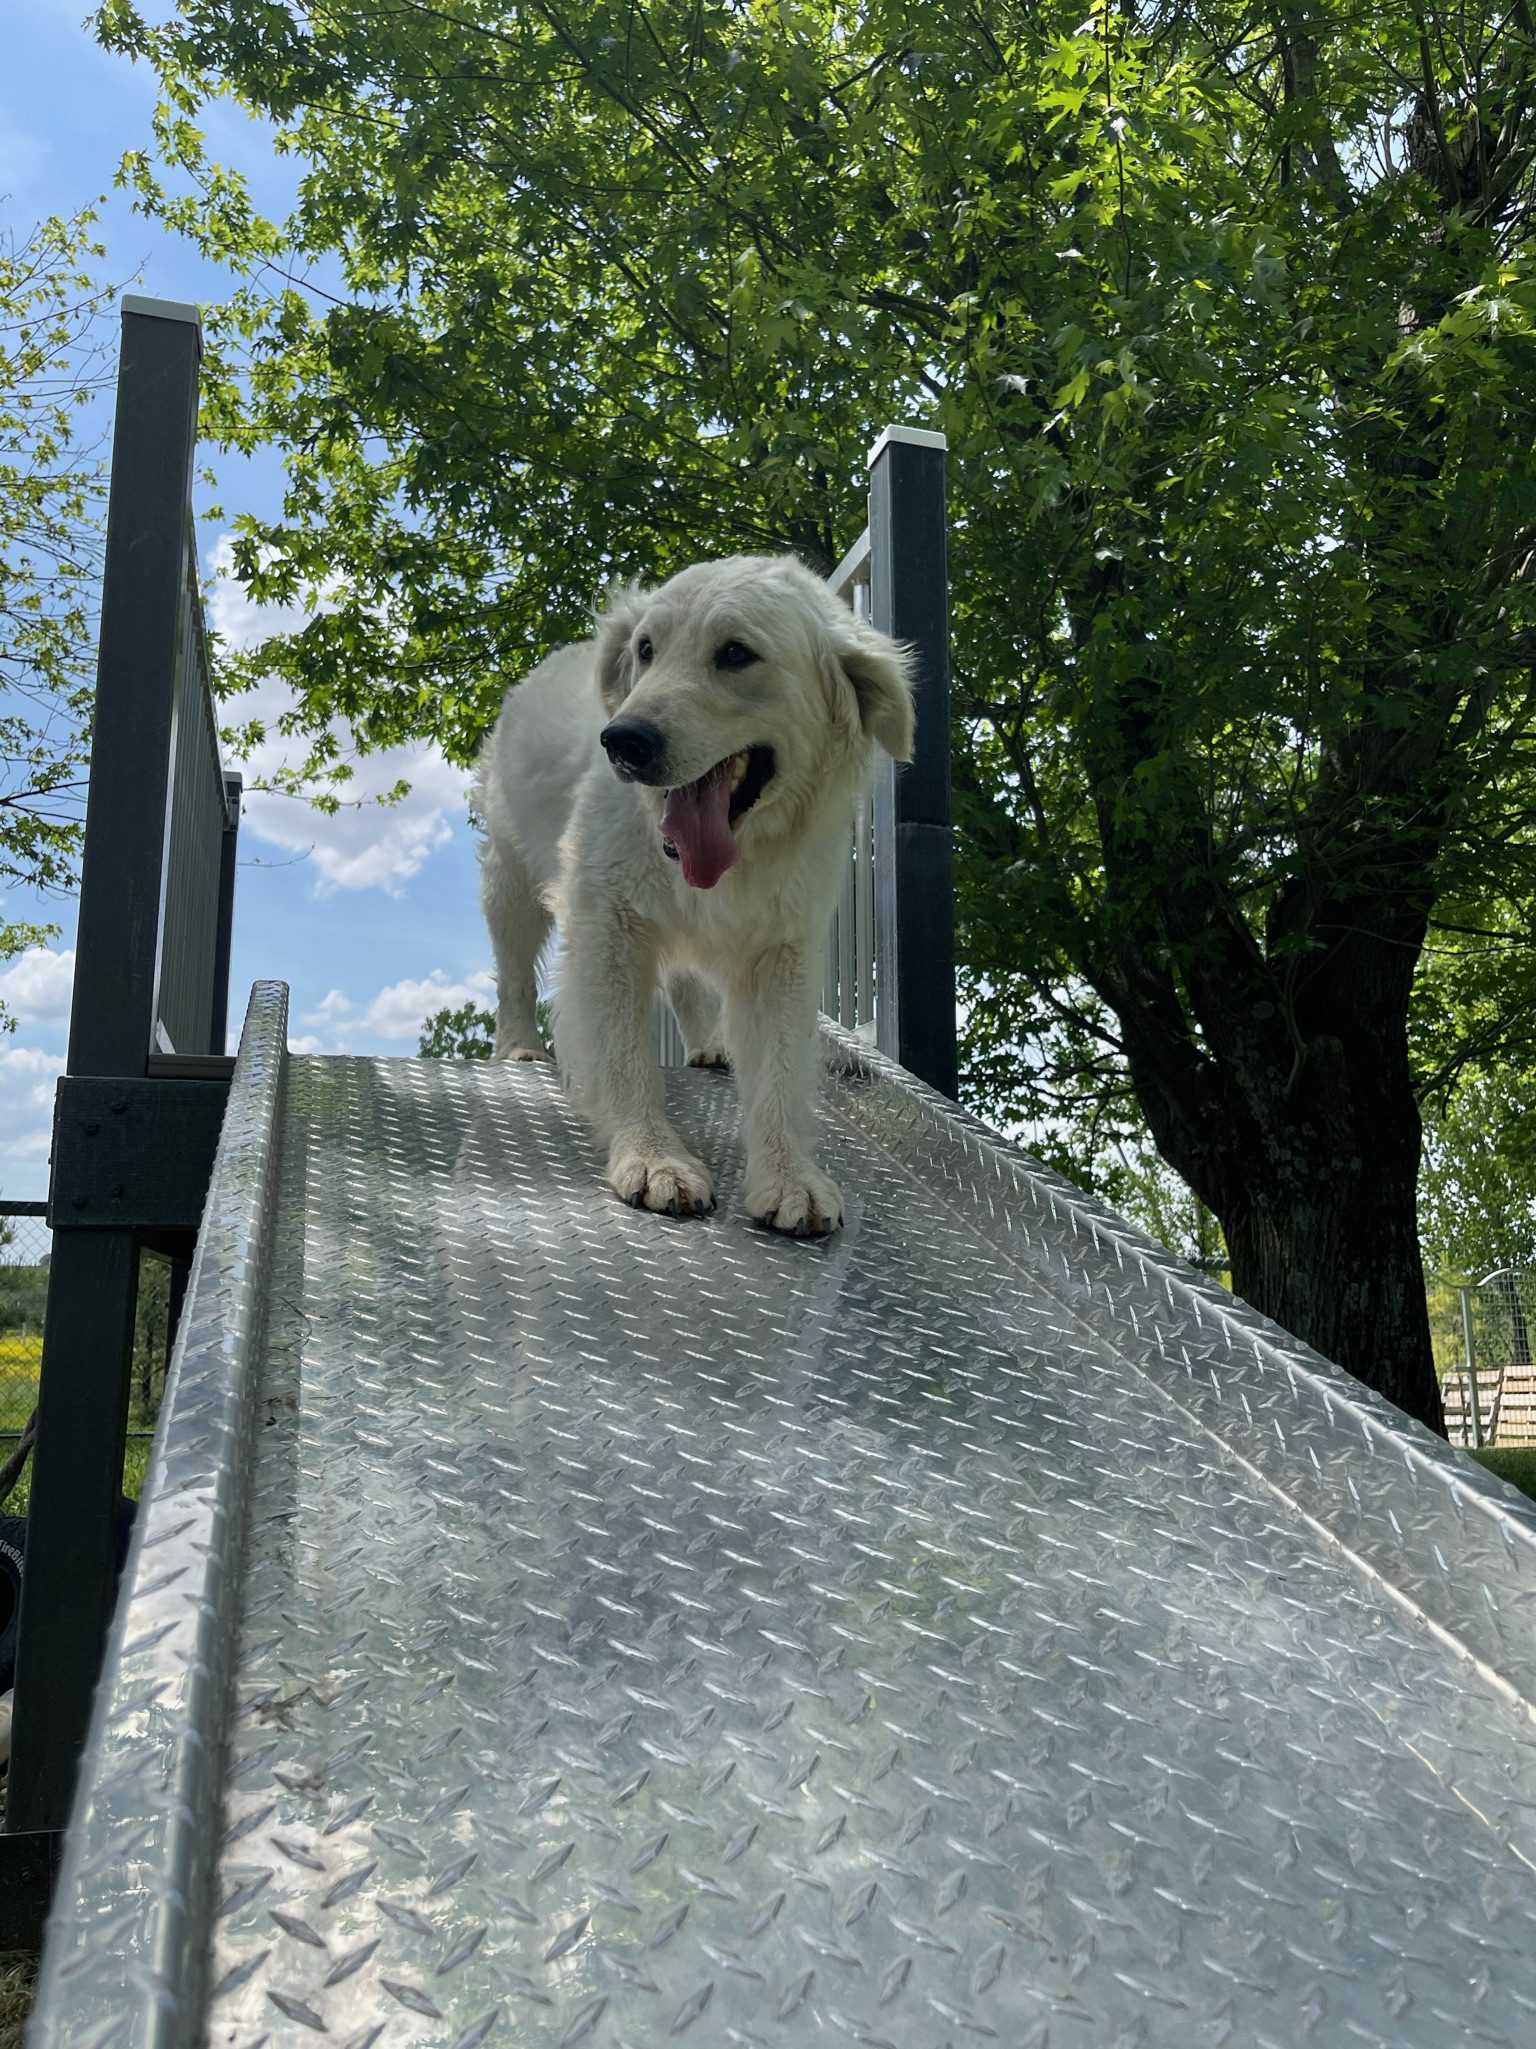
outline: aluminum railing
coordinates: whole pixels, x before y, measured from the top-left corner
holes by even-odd
[[[878,789],[884,800],[881,809],[889,811],[894,764],[883,753],[878,756],[875,780],[859,805],[841,890],[829,929],[821,1008],[825,1013],[872,1044],[876,1037],[876,869],[875,814]],[[867,619],[871,613],[871,534],[868,525],[828,579],[831,589],[846,597],[855,614]]]
[[[172,706],[166,837],[157,932],[151,1052],[162,1054],[223,1054],[225,1048],[229,944],[241,778],[222,767],[194,536],[188,531]]]

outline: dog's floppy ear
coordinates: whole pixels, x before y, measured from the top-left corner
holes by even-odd
[[[837,659],[855,694],[862,730],[898,762],[909,762],[916,738],[913,700],[915,653],[848,612],[840,620],[834,636]]]
[[[613,588],[606,596],[603,609],[596,621],[596,674],[602,701],[610,717],[629,693],[632,683],[629,641],[643,609],[643,594],[637,586]]]

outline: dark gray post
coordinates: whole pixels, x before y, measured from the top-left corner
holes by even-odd
[[[915,428],[886,428],[870,455],[871,623],[914,648],[918,656],[916,753],[911,765],[883,778],[875,791],[877,1024],[878,1047],[946,1096],[957,1094],[953,865],[951,841],[948,593],[943,435]]]
[[[190,483],[195,444],[202,329],[195,309],[129,295],[122,301],[122,333],[103,584],[92,760],[110,763],[110,773],[91,775],[88,793],[69,1049],[70,1074],[143,1076],[151,1044],[172,709],[187,562]]]
[[[68,1060],[69,1075],[143,1079],[151,1044],[173,697],[186,576],[201,330],[195,309],[129,295],[123,305],[94,720]],[[6,1824],[10,1831],[60,1829],[66,1822],[114,1597],[138,1259],[134,1230],[69,1227],[73,1207],[84,1208],[86,1198],[57,1180],[62,1130],[57,1127],[50,1218],[54,1222],[19,1639]]]
[[[133,1232],[58,1229],[51,1253],[15,1683],[13,1734],[5,1823],[12,1832],[60,1829],[66,1824],[113,1605],[138,1260]]]
[[[227,1034],[227,1013],[238,836],[243,787],[241,775],[225,771],[223,778],[227,820],[221,839],[212,1003],[208,1052],[218,1055],[224,1054]]]

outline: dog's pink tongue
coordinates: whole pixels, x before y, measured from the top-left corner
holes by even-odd
[[[676,848],[687,885],[702,889],[711,889],[738,858],[738,848],[729,823],[729,763],[724,763],[714,773],[690,785],[669,790],[661,821],[661,833]]]

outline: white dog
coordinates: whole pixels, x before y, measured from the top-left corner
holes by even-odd
[[[536,965],[556,913],[563,937],[554,1047],[566,1079],[608,1143],[608,1180],[626,1203],[682,1216],[714,1207],[711,1176],[669,1123],[651,1037],[652,991],[664,984],[694,1065],[731,1064],[737,1074],[746,1143],[745,1209],[781,1232],[818,1236],[842,1223],[840,1193],[814,1161],[812,1098],[817,1066],[815,1019],[825,932],[875,743],[901,762],[910,758],[915,729],[908,652],[855,617],[818,577],[792,558],[738,557],[688,568],[654,591],[617,594],[600,620],[595,641],[558,651],[509,692],[478,769],[475,805],[484,826],[482,896],[498,968],[497,1058],[544,1058],[535,1013]]]

